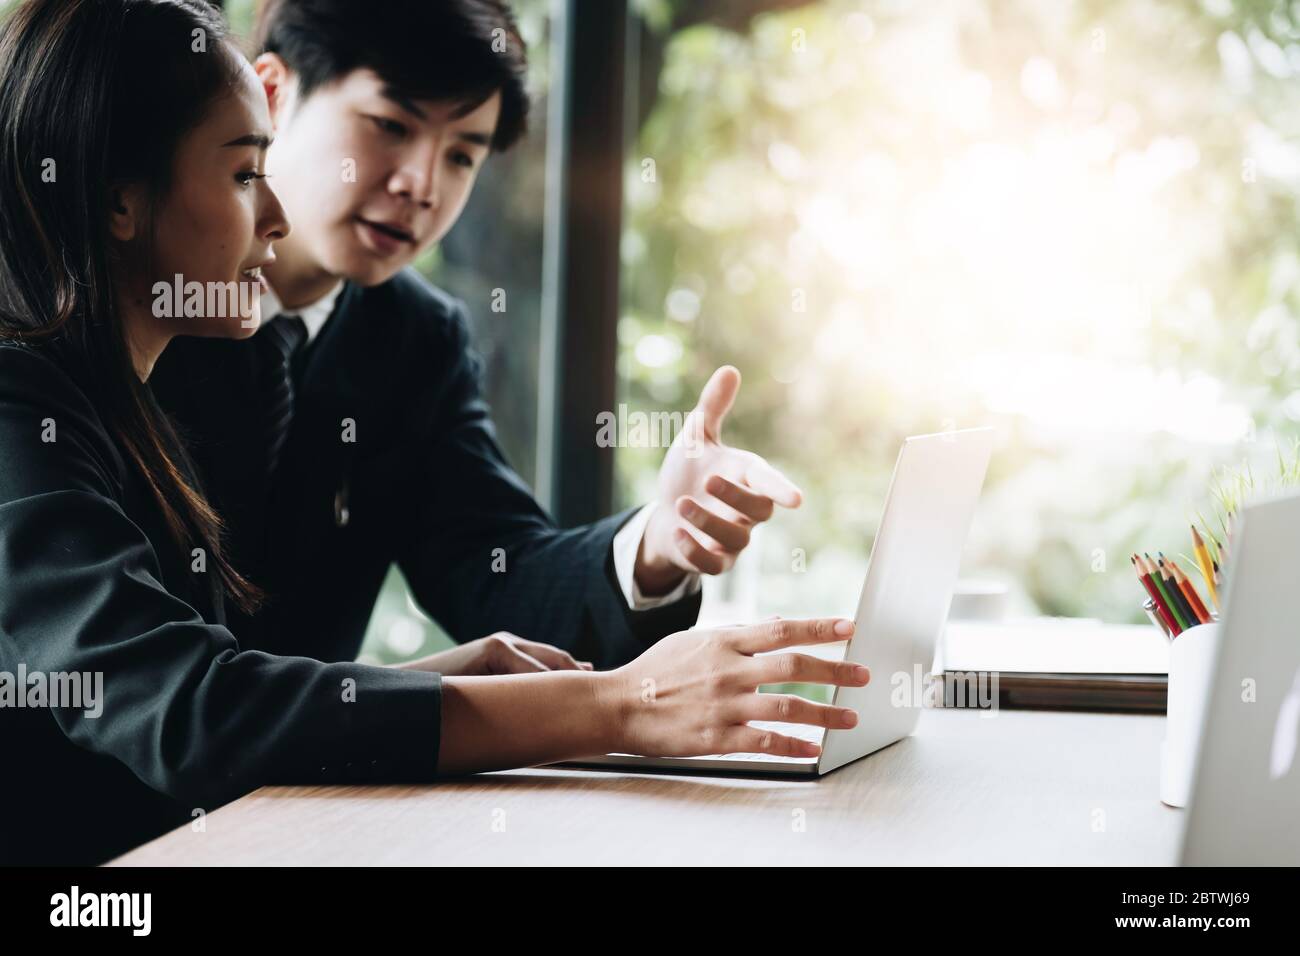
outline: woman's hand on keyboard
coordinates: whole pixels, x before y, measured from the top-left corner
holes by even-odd
[[[816,703],[797,696],[755,693],[760,685],[796,682],[858,687],[867,684],[871,676],[865,666],[795,653],[763,654],[798,646],[842,641],[853,634],[854,623],[842,618],[803,620],[776,619],[753,625],[689,630],[665,637],[635,660],[616,670],[599,675],[598,693],[605,695],[609,710],[616,715],[618,751],[653,756],[689,756],[742,752],[794,757],[817,757],[821,750],[817,744],[746,724],[750,721],[772,721],[843,729],[855,726],[858,718],[853,709]]]

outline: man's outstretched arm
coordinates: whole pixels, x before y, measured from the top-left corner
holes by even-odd
[[[770,516],[776,504],[798,506],[799,491],[757,456],[721,445],[719,431],[739,385],[739,373],[727,367],[714,374],[664,461],[656,503],[642,511],[630,511],[575,529],[558,529],[502,455],[479,385],[479,362],[467,345],[464,321],[457,323],[456,361],[446,382],[438,420],[418,454],[418,503],[398,561],[419,602],[459,641],[502,630],[558,646],[601,667],[619,666],[662,637],[694,625],[700,605],[698,575],[722,573],[747,544],[753,526]]]

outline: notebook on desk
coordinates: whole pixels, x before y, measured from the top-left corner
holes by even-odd
[[[1000,708],[1098,710],[1160,713],[1165,710],[1169,651],[1167,640],[1151,626],[1106,625],[1092,620],[1048,618],[998,622],[950,622],[936,656],[934,673],[944,673],[950,683],[966,672],[997,672]]]

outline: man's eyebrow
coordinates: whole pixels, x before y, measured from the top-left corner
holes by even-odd
[[[381,90],[381,95],[395,103],[421,120],[427,119],[426,115],[409,96],[393,86],[384,86]]]
[[[492,140],[491,134],[474,131],[466,131],[460,133],[458,138],[469,143],[490,148]]]
[[[252,146],[262,150],[268,149],[272,141],[271,137],[264,134],[250,133],[223,144],[221,148],[232,147],[239,147]]]

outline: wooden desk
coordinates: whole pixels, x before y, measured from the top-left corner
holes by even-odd
[[[636,774],[549,768],[495,773],[424,786],[266,787],[209,815],[204,834],[184,826],[116,860],[113,865],[698,864],[1035,864],[1159,865],[1175,863],[1183,813],[1158,801],[1159,745],[1166,721],[1157,716],[1003,711],[989,718],[969,710],[927,710],[916,735],[817,780]]]

